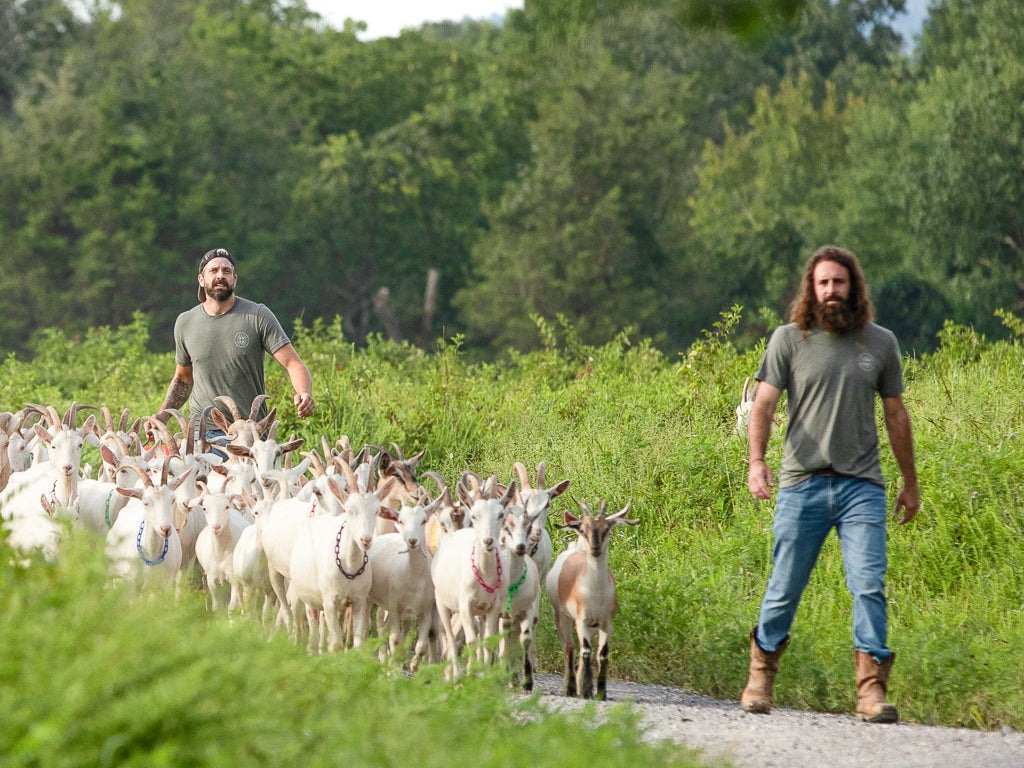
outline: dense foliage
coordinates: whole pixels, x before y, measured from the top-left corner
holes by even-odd
[[[617,508],[629,501],[641,525],[614,533],[610,559],[619,583],[621,608],[611,646],[612,675],[736,699],[746,678],[747,639],[770,568],[772,507],[747,493],[745,443],[734,434],[734,412],[742,381],[757,365],[764,341],[741,353],[735,344],[743,313],[734,308],[681,355],[667,356],[647,341],[622,334],[600,347],[583,343],[572,324],[537,322],[542,348],[499,364],[471,362],[457,340],[431,351],[377,337],[358,347],[343,337],[340,321],[295,328],[296,348],[312,368],[318,411],[307,421],[295,419],[282,369],[271,363],[269,391],[285,417],[284,434],[292,430],[314,445],[348,434],[353,444],[397,442],[407,453],[426,450],[421,469],[435,469],[451,480],[466,468],[511,479],[513,461],[547,462],[549,482],[571,478],[569,492],[557,500],[551,528],[558,549],[567,539],[553,524],[574,498]],[[1024,651],[1024,512],[1022,494],[1024,407],[1018,393],[1024,354],[1024,322],[1011,313],[998,313],[1007,339],[994,341],[965,326],[947,323],[935,353],[905,359],[906,399],[914,427],[923,509],[913,524],[890,528],[891,644],[898,654],[890,692],[904,719],[931,724],[1024,729],[1024,673],[1018,661]],[[107,669],[117,691],[156,684],[134,667],[142,656],[118,672],[119,653],[97,654],[106,626],[88,611],[121,616],[128,626],[190,626],[197,618],[188,599],[176,607],[81,607],[62,596],[66,569],[2,572],[5,662],[1,667],[5,726],[18,711],[17,729],[51,704],[34,700],[48,689],[23,683],[39,669]],[[62,413],[72,401],[145,415],[157,407],[174,363],[170,352],[148,353],[148,321],[141,315],[126,327],[95,329],[76,341],[57,331],[47,333],[32,364],[9,357],[0,367],[0,410],[15,410],[25,402],[53,403]],[[831,538],[801,605],[775,693],[780,705],[850,713],[855,702],[850,615],[838,544]],[[250,671],[288,665],[280,681],[260,676],[256,684],[281,686],[280,709],[306,706],[308,691],[283,683],[289,674],[333,676],[336,662],[306,659],[304,651],[236,641],[210,628],[220,647],[253,654],[254,664],[200,665],[207,643],[171,644],[173,659],[159,666],[168,686],[190,686],[198,664],[211,679],[201,690],[235,690]],[[541,662],[545,672],[561,669],[547,602],[542,605]],[[72,698],[33,739],[60,739],[63,719],[77,716]],[[58,679],[88,698],[107,678],[75,675]],[[898,473],[883,436],[883,465],[893,499]],[[772,437],[768,460],[776,468],[781,460],[781,423]],[[368,697],[414,696],[374,681]],[[52,629],[88,614],[72,635]],[[156,719],[137,725],[159,743]],[[98,601],[114,601],[92,582]],[[40,641],[43,650],[10,652]]]
[[[946,319],[998,337],[995,308],[1024,309],[1020,103],[1024,25],[1017,0],[936,0],[917,47],[904,47],[890,24],[904,0],[655,0],[647,3],[529,0],[498,27],[487,23],[435,24],[391,38],[360,42],[355,24],[333,30],[299,0],[127,0],[76,4],[65,0],[16,0],[0,5],[0,326],[0,349],[29,354],[49,327],[74,335],[99,325],[124,325],[139,309],[153,318],[153,346],[166,349],[173,316],[191,304],[199,254],[213,246],[225,246],[239,258],[240,290],[291,320],[341,317],[346,336],[362,346],[369,332],[425,345],[461,334],[467,354],[537,350],[544,344],[530,316],[569,320],[586,343],[601,344],[630,327],[670,355],[685,348],[734,303],[782,314],[802,259],[824,241],[840,242],[861,255],[875,291],[880,318],[909,350],[930,351]],[[739,336],[750,343],[766,330],[753,314]]]

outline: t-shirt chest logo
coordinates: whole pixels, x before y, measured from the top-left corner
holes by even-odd
[[[857,359],[857,364],[860,369],[866,373],[871,373],[875,368],[877,363],[873,355],[865,352],[859,355]]]
[[[239,331],[234,335],[233,340],[235,346],[240,349],[244,349],[247,348],[250,342],[250,337],[245,331]]]

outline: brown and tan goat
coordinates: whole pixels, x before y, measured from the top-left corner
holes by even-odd
[[[584,503],[576,501],[582,512],[580,519],[566,510],[562,529],[571,528],[577,532],[578,540],[556,558],[546,578],[546,590],[553,609],[555,624],[561,640],[564,658],[564,695],[588,698],[594,696],[593,686],[592,659],[596,629],[598,669],[596,699],[606,699],[606,683],[610,638],[618,605],[615,579],[608,565],[608,545],[612,529],[620,524],[635,525],[640,521],[625,518],[630,505],[611,515],[606,515],[607,503],[602,501],[598,515],[593,515]],[[574,671],[575,633],[579,643],[579,658]]]

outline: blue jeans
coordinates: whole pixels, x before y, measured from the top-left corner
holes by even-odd
[[[205,440],[211,444],[211,451],[224,460],[228,458],[227,453],[219,447],[228,441],[225,431],[218,429],[210,429],[205,432]],[[199,440],[199,432],[197,428],[194,435],[195,440]]]
[[[853,597],[853,636],[856,649],[883,661],[892,653],[887,646],[887,604],[885,594],[885,575],[887,568],[887,508],[884,488],[867,481],[846,477],[825,477],[816,475],[794,486],[779,489],[774,524],[773,568],[761,606],[757,630],[757,643],[768,653],[775,651],[789,633],[801,597],[828,533],[834,527],[840,540],[847,586]]]

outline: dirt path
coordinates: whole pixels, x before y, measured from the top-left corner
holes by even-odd
[[[726,757],[738,768],[959,768],[1024,768],[1024,734],[1007,729],[1000,733],[924,726],[907,723],[876,725],[862,723],[853,717],[776,708],[768,716],[746,715],[735,701],[721,701],[667,687],[612,681],[609,685],[610,702],[600,708],[630,700],[643,710],[648,739],[671,739],[703,751],[711,766],[718,756]],[[561,678],[553,675],[541,675],[536,678],[546,704],[557,708],[581,706],[582,702],[561,697]]]

